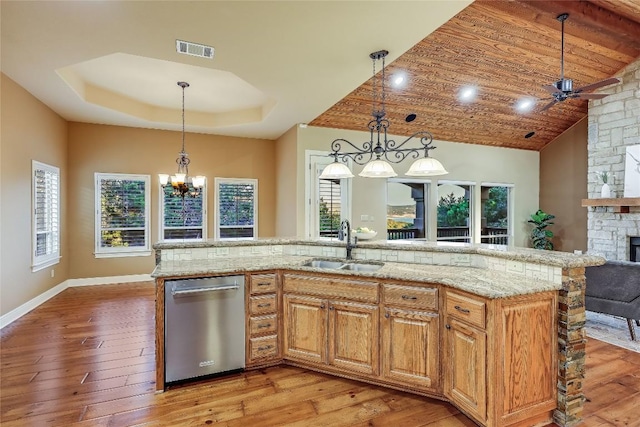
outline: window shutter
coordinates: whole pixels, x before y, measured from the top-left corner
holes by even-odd
[[[340,180],[329,180],[321,179],[317,181],[319,186],[318,192],[319,198],[319,211],[318,215],[320,236],[325,237],[337,237],[341,218],[341,193]]]
[[[203,232],[204,218],[203,202],[206,186],[201,190],[201,194],[198,198],[186,197],[184,198],[172,196],[173,188],[168,185],[163,190],[163,234],[162,238],[165,240],[196,240],[204,238],[204,230]],[[189,190],[194,191],[193,187],[189,183]]]
[[[242,181],[240,180],[236,182],[232,181],[220,181],[217,186],[218,190],[218,213],[219,235],[220,239],[243,238],[255,238],[256,218],[255,206],[256,194],[256,183],[251,181]]]
[[[59,207],[59,195],[60,189],[58,168],[34,161],[32,166],[33,174],[33,205],[33,227],[34,231],[33,252],[33,265],[35,270],[51,265],[58,261],[60,252],[59,225],[60,216]]]

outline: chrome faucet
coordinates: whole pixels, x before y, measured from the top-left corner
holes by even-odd
[[[352,238],[351,233],[351,226],[349,221],[346,219],[341,222],[340,230],[339,231],[339,235],[340,240],[346,240],[346,259],[351,261],[352,257],[352,249],[356,247],[357,243],[357,236]],[[346,229],[346,236],[345,233],[345,227]]]

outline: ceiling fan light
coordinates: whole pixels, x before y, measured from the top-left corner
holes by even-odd
[[[438,160],[434,158],[430,157],[424,157],[426,158],[421,158],[415,161],[405,175],[410,176],[417,176],[421,177],[426,176],[431,176],[444,175],[449,173]]]
[[[389,163],[381,159],[376,159],[366,164],[363,170],[358,175],[362,177],[375,178],[386,178],[398,176]]]
[[[326,166],[319,177],[319,179],[337,179],[350,178],[354,177],[350,169],[344,164],[337,161]]]

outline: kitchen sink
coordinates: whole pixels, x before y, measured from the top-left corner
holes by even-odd
[[[319,260],[311,260],[303,264],[303,266],[311,267],[315,268],[335,270],[346,270],[360,272],[370,272],[375,271],[381,268],[382,264],[357,263],[343,262],[339,261]]]
[[[377,270],[381,268],[383,266],[381,265],[376,264],[354,263],[347,263],[340,267],[341,270],[347,270],[363,272],[372,272]]]
[[[344,264],[345,263],[337,261],[317,260],[312,260],[302,264],[305,266],[316,268],[327,269],[337,269],[341,268]]]

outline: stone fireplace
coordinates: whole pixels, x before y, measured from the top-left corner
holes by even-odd
[[[626,146],[640,144],[640,59],[628,66],[617,75],[622,82],[611,88],[603,88],[602,92],[612,94],[600,100],[591,101],[588,116],[588,198],[592,199],[599,198],[602,184],[597,174],[606,171],[610,177],[609,184],[612,190],[611,197],[623,197],[625,158]],[[637,246],[640,239],[640,206],[631,206],[628,213],[618,213],[614,207],[588,207],[588,253],[603,256],[608,260],[635,261],[640,262]]]

